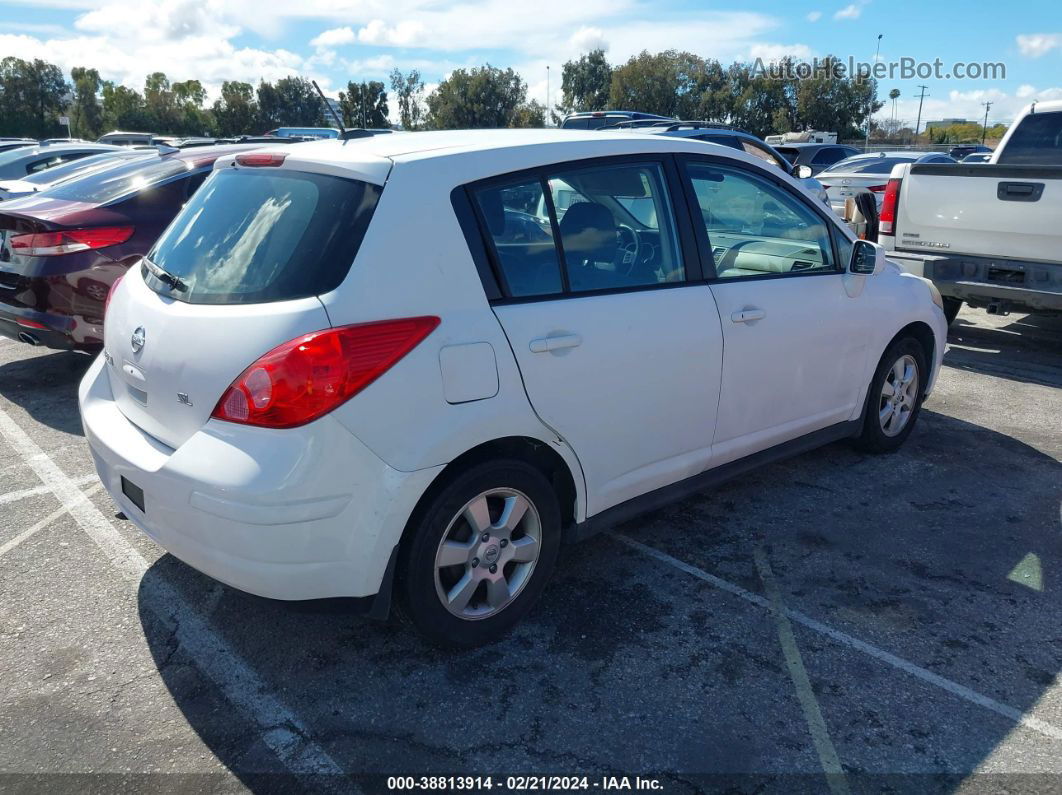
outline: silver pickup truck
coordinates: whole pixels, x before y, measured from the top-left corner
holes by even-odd
[[[888,250],[888,257],[906,270],[932,280],[942,294],[949,322],[953,319],[964,302],[1000,315],[1015,310],[1033,313],[1062,313],[1062,100],[1026,106],[987,164],[948,165],[906,164],[895,166],[886,189],[879,221],[879,242]]]

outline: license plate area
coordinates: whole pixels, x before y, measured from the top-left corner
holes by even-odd
[[[131,482],[126,477],[122,476],[121,481],[122,492],[142,513],[146,513],[144,498],[144,493],[142,489]]]

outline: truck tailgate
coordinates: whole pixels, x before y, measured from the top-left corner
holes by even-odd
[[[1062,166],[971,164],[946,165],[914,164],[903,181],[898,202],[895,247],[900,250],[949,255],[966,254],[978,256],[1053,262],[1062,262]]]

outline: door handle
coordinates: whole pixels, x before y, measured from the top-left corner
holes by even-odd
[[[550,336],[531,340],[529,346],[530,352],[537,353],[549,352],[562,349],[578,347],[582,342],[582,337],[578,334],[566,334],[564,335]]]
[[[749,307],[732,313],[731,318],[733,323],[748,323],[757,321],[766,317],[766,313],[763,309]]]

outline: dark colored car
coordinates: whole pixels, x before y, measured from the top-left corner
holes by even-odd
[[[853,155],[860,154],[860,150],[854,147],[840,144],[812,143],[796,143],[776,146],[775,150],[788,160],[794,166],[806,165],[811,168],[812,176],[834,164]]]
[[[621,122],[644,121],[652,122],[659,121],[674,121],[667,117],[654,114],[635,111],[614,110],[607,111],[579,112],[567,115],[560,125],[562,129],[569,129],[592,130]]]
[[[986,146],[978,144],[961,144],[951,148],[948,153],[955,161],[960,161],[968,155],[976,153],[991,153],[992,150]]]
[[[145,161],[140,159],[61,184],[51,189],[0,204],[0,335],[54,348],[95,352],[102,344],[105,301],[112,283],[145,253],[208,175],[217,157],[258,147],[250,144],[185,149]]]
[[[38,142],[31,139],[25,139],[5,138],[0,140],[0,152],[5,152],[14,149],[30,146],[37,146]]]

